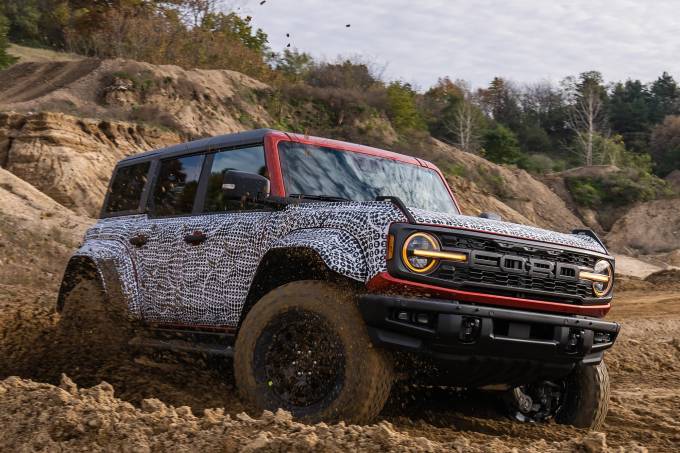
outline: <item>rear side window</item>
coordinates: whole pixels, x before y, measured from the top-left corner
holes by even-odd
[[[151,210],[154,215],[161,216],[182,215],[191,213],[196,195],[204,156],[200,155],[185,157],[162,161],[153,196]]]
[[[105,212],[109,214],[114,213],[138,210],[143,190],[147,181],[150,164],[150,161],[138,164],[118,168],[114,175],[108,196]]]
[[[217,212],[235,210],[241,210],[244,208],[240,202],[229,201],[224,198],[224,194],[222,187],[225,172],[232,170],[257,174],[267,177],[267,172],[264,154],[264,148],[260,146],[251,147],[217,152],[214,156],[209,178],[204,208],[204,212]]]

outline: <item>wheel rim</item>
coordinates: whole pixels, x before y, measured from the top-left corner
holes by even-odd
[[[552,418],[557,414],[563,405],[565,394],[565,385],[564,381],[556,383],[549,381],[542,381],[531,385],[517,387],[512,390],[509,395],[511,402],[511,416],[519,421],[528,422],[542,422]]]
[[[260,364],[261,374],[265,384],[283,407],[308,407],[331,399],[339,393],[344,375],[344,350],[341,340],[326,320],[316,314],[295,309],[272,321],[258,342],[256,355],[263,359]]]

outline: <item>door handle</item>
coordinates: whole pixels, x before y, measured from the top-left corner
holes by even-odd
[[[139,248],[140,247],[144,246],[148,241],[148,236],[141,234],[137,234],[139,235],[134,236],[129,239],[129,242],[134,246]]]
[[[205,241],[207,239],[207,235],[201,231],[194,231],[193,233],[185,235],[184,239],[186,243],[190,244],[191,245],[198,245]]]

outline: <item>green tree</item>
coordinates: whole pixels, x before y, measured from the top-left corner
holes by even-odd
[[[314,61],[311,55],[305,52],[299,52],[297,49],[293,50],[285,49],[282,54],[273,56],[273,61],[276,69],[284,74],[291,79],[298,81],[305,79],[314,66]]]
[[[9,45],[7,37],[8,23],[7,19],[2,15],[0,15],[0,70],[14,63],[17,60],[6,52]]]
[[[497,124],[484,134],[483,138],[484,148],[484,156],[493,162],[501,164],[517,164],[523,156],[516,135],[508,128],[500,124]]]
[[[416,106],[416,93],[413,89],[410,84],[396,81],[390,84],[387,89],[388,105],[388,114],[393,125],[398,132],[403,133],[407,133],[411,131],[426,130],[426,124]]]
[[[514,84],[500,77],[495,77],[492,81],[487,89],[480,90],[479,94],[480,102],[487,114],[497,122],[501,123],[514,131],[520,130],[521,124],[521,114],[519,90]]]
[[[454,122],[455,118],[455,114],[460,105],[464,100],[465,94],[461,88],[448,77],[438,79],[437,83],[428,90],[419,100],[418,104],[431,135],[443,141],[451,143],[457,139],[448,126]]]
[[[609,123],[613,131],[621,135],[627,147],[638,152],[647,151],[650,129],[650,109],[652,102],[652,96],[646,86],[639,80],[629,80],[624,83],[619,83],[615,85],[609,98],[608,113]]]
[[[665,71],[650,87],[651,100],[650,117],[651,121],[656,124],[660,123],[669,115],[680,114],[680,88],[674,78]]]
[[[656,165],[656,170],[659,175],[664,176],[672,171],[676,169],[680,169],[680,116],[668,116],[662,124],[656,126],[652,132],[651,143],[651,153]]]
[[[232,12],[227,14],[223,13],[215,13],[207,14],[200,26],[204,30],[217,34],[225,34],[236,39],[246,47],[262,55],[268,48],[268,35],[261,29],[254,29],[251,24],[252,18],[251,16],[242,17]]]

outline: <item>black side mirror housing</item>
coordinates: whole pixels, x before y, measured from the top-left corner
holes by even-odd
[[[502,217],[499,214],[491,212],[484,212],[479,215],[480,218],[488,219],[491,220],[502,221]]]
[[[261,201],[269,197],[270,193],[270,181],[266,178],[258,174],[231,170],[224,172],[222,186],[222,190],[226,198],[233,201],[252,202],[256,202]]]

